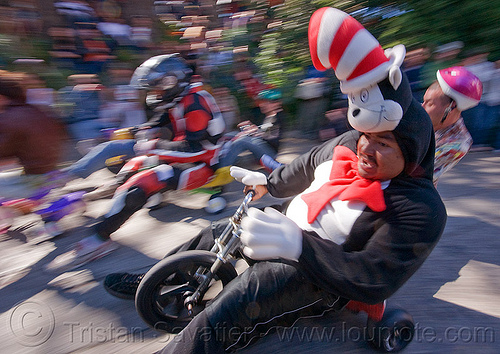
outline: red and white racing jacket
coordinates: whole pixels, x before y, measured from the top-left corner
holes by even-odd
[[[213,96],[208,93],[202,86],[192,86],[187,95],[183,97],[179,104],[170,110],[170,115],[175,137],[174,140],[186,140],[195,148],[199,143],[199,148],[207,149],[216,144],[219,139],[225,131],[225,122]]]

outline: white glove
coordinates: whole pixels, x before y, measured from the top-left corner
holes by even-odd
[[[230,167],[230,175],[238,181],[248,186],[252,186],[255,188],[256,185],[267,185],[267,177],[263,173],[257,172],[252,171],[235,166]]]
[[[138,131],[135,135],[136,140],[140,141],[141,140],[150,140],[158,138],[160,135],[160,128],[145,128],[147,129],[142,129]]]
[[[138,156],[147,154],[148,153],[155,148],[158,140],[156,139],[154,140],[140,140],[135,143],[134,147],[134,151]]]
[[[247,256],[256,260],[260,260],[282,258],[297,261],[302,252],[302,230],[290,219],[275,209],[268,207],[264,211],[254,208],[249,209],[246,217],[244,217],[241,223],[242,230],[241,239],[244,246],[243,253]]]

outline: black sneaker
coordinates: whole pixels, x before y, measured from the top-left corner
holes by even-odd
[[[128,299],[132,300],[135,298],[135,294],[141,281],[145,274],[116,273],[111,273],[106,276],[104,282],[104,287],[108,293],[116,297],[124,299]]]

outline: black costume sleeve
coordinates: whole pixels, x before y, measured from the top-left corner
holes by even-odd
[[[282,135],[282,130],[283,132],[282,126],[285,119],[284,115],[285,115],[284,111],[278,111],[275,115],[269,122],[267,118],[264,120],[271,124],[258,126],[262,132],[262,139],[277,152],[278,152]]]
[[[442,234],[446,220],[446,210],[437,192],[426,193],[426,189],[416,190],[409,196],[399,197],[399,201],[394,202],[395,208],[388,208],[381,217],[373,218],[374,222],[368,229],[373,229],[372,235],[366,235],[367,240],[361,242],[362,246],[356,251],[346,251],[346,245],[339,245],[321,238],[314,233],[303,232],[303,249],[298,263],[301,270],[318,286],[330,292],[349,299],[370,303],[378,303],[389,297],[407,281],[422,264],[436,244]],[[378,214],[367,210],[367,217],[356,222],[369,222],[370,215]]]
[[[389,298],[419,268],[436,244],[442,233],[446,220],[446,211],[439,195],[434,188],[430,179],[407,178],[403,177],[394,179],[384,192],[387,209],[383,212],[375,213],[367,207],[355,223],[345,243],[341,245],[320,237],[314,232],[303,231],[303,249],[297,265],[308,278],[320,288],[346,298],[369,303],[377,303]],[[285,198],[297,195],[309,187],[314,178],[314,171],[318,165],[332,158],[334,146],[343,145],[355,152],[360,133],[356,131],[350,131],[315,148],[290,163],[275,170],[268,178],[268,191],[275,197]]]

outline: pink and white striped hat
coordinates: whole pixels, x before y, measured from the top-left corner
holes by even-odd
[[[374,36],[367,31],[358,21],[343,11],[329,7],[324,7],[314,12],[310,20],[308,34],[310,51],[313,64],[315,68],[323,71],[332,67],[341,84],[341,90],[345,93],[355,92],[384,80],[388,75],[390,71],[400,71],[396,76],[401,76],[400,70],[405,54],[405,46],[399,45],[385,51]],[[395,90],[401,81],[396,80]]]

